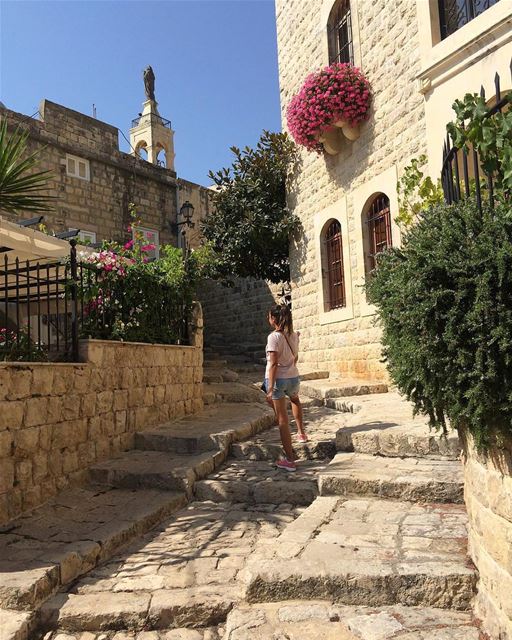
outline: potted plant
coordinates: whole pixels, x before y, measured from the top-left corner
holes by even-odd
[[[292,99],[287,110],[287,121],[290,132],[296,142],[304,146],[309,150],[319,152],[325,151],[333,156],[340,151],[342,139],[339,134],[340,130],[347,139],[354,140],[360,136],[359,125],[368,118],[371,102],[371,89],[368,81],[359,69],[347,63],[335,63],[311,74],[307,77],[301,89]]]

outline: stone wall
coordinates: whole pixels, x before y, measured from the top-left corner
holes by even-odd
[[[391,216],[396,217],[396,179],[411,158],[426,152],[424,99],[417,89],[416,76],[420,70],[416,3],[410,0],[351,0],[355,61],[369,80],[373,91],[373,105],[369,121],[363,125],[360,138],[351,143],[347,140],[342,151],[337,156],[319,155],[301,150],[301,167],[289,202],[303,224],[303,235],[291,248],[292,295],[295,321],[302,329],[304,357],[311,366],[329,370],[333,374],[381,379],[386,377],[385,366],[381,363],[380,330],[374,325],[373,311],[367,303],[362,286],[364,282],[364,259],[362,255],[362,209],[371,193],[385,192],[392,201]],[[285,113],[291,98],[300,88],[308,74],[328,64],[326,21],[332,3],[319,0],[276,0],[281,98],[283,125],[286,129]],[[346,247],[345,274],[347,294],[351,301],[340,320],[335,312],[323,313],[321,270],[319,265],[321,247],[317,220],[328,207],[334,207],[336,218],[345,218],[343,243]],[[400,235],[396,226],[393,230],[393,244],[400,244]]]
[[[160,231],[160,244],[169,243],[176,244],[176,233],[172,232],[168,222],[176,222],[177,196],[176,173],[118,150],[118,128],[44,99],[40,107],[40,121],[0,107],[0,115],[7,118],[8,125],[12,129],[19,125],[29,132],[28,152],[41,148],[39,169],[52,171],[53,176],[49,181],[48,193],[57,198],[54,211],[45,214],[45,223],[50,231],[60,231],[72,228],[96,232],[97,241],[104,239],[126,240],[130,238],[127,228],[129,223],[129,203],[134,203],[145,227]],[[90,180],[68,175],[66,171],[66,153],[89,161]],[[14,220],[12,215],[1,213]]]
[[[91,340],[83,341],[80,346],[84,364],[29,363],[0,363],[0,525],[41,503],[70,484],[80,484],[87,479],[87,466],[133,447],[135,432],[202,409],[202,332],[200,318],[196,318],[196,329],[193,333],[193,346],[171,346]]]
[[[268,309],[279,300],[282,285],[274,285],[261,280],[247,279],[236,279],[233,287],[226,287],[216,282],[210,282],[202,287],[199,293],[204,315],[204,336],[205,344],[209,346],[228,345],[240,345],[254,348],[260,346],[262,357],[269,329],[267,318]]]
[[[485,629],[493,640],[512,640],[512,437],[504,442],[503,448],[492,448],[488,455],[479,454],[475,449],[470,438],[465,439],[465,500],[469,517],[469,550],[480,576],[475,606],[476,615],[482,620]]]

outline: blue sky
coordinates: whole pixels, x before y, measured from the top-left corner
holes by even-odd
[[[0,0],[0,99],[8,108],[30,115],[36,111],[41,99],[46,98],[91,116],[95,103],[98,118],[121,129],[127,137],[131,121],[141,109],[144,94],[142,69],[151,63],[156,75],[155,92],[161,115],[171,120],[175,134],[176,169],[179,176],[203,184],[210,184],[206,173],[231,164],[230,146],[254,145],[263,129],[280,130],[277,60],[274,9],[274,0],[104,0]],[[128,146],[120,135],[120,147],[127,152]]]

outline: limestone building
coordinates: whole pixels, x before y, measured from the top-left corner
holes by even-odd
[[[10,131],[19,126],[29,132],[28,153],[40,149],[38,170],[50,170],[53,176],[48,183],[48,193],[56,198],[54,211],[45,214],[44,221],[48,231],[57,233],[74,229],[80,229],[80,239],[95,243],[111,239],[125,242],[130,239],[130,203],[133,203],[142,221],[141,231],[148,241],[157,245],[169,243],[180,246],[182,229],[176,226],[183,201],[192,200],[198,217],[203,216],[208,205],[207,190],[197,184],[179,179],[174,168],[174,133],[170,121],[161,116],[153,93],[151,100],[147,95],[140,116],[133,120],[130,135],[131,153],[125,153],[119,149],[119,132],[116,127],[47,100],[42,100],[37,118],[18,113],[0,105],[0,118],[6,118]],[[15,216],[0,212],[5,217],[16,220]]]
[[[371,84],[373,97],[372,111],[357,140],[339,139],[332,155],[301,151],[301,165],[292,206],[303,224],[303,234],[291,248],[291,262],[294,320],[302,335],[302,362],[329,371],[334,375],[379,379],[386,377],[373,308],[367,303],[363,286],[376,252],[388,246],[400,246],[400,230],[395,221],[398,212],[397,181],[412,158],[427,154],[429,174],[435,179],[439,177],[446,123],[454,118],[451,106],[455,99],[484,87],[488,95],[494,95],[494,76],[497,71],[506,84],[501,91],[510,90],[510,63],[512,55],[512,2],[508,0],[395,0],[277,0],[276,5],[281,102],[284,129],[288,104],[301,87],[307,75],[335,61],[351,63],[360,68]]]

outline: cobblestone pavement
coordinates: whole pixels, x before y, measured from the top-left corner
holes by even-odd
[[[481,637],[468,609],[476,577],[466,558],[465,512],[461,505],[447,504],[449,496],[440,493],[439,504],[422,504],[374,497],[360,478],[349,486],[340,480],[339,462],[329,467],[332,456],[364,460],[364,476],[380,461],[395,472],[386,480],[393,498],[401,497],[397,484],[421,463],[422,501],[429,502],[437,471],[456,464],[457,443],[440,445],[397,394],[331,398],[325,385],[328,401],[345,403],[338,407],[318,406],[318,399],[305,403],[306,428],[311,442],[294,444],[300,471],[290,475],[275,469],[273,462],[280,453],[278,429],[262,430],[264,405],[240,405],[240,425],[250,406],[258,421],[235,429],[235,408],[229,416],[229,434],[205,422],[195,433],[168,428],[138,436],[145,448],[159,453],[159,466],[145,472],[130,467],[128,460],[145,453],[126,455],[123,469],[115,461],[103,471],[107,482],[124,480],[120,488],[82,489],[61,498],[53,518],[24,519],[24,529],[5,533],[4,542],[19,542],[17,563],[34,561],[34,548],[38,550],[34,570],[43,573],[22,592],[13,584],[1,595],[11,611],[0,611],[0,624],[18,615],[18,629],[4,637],[10,640],[184,640],[391,640],[476,640]],[[179,492],[171,506],[172,491],[150,489],[166,477],[165,451],[174,466],[176,453],[190,451],[190,465],[206,450],[217,463],[184,475],[189,479],[183,489],[196,500],[177,511],[186,494]],[[37,621],[40,630],[20,634],[28,612],[13,611],[41,604],[46,598]],[[83,522],[83,550],[68,529],[70,512]],[[69,545],[67,560],[48,569],[52,552]],[[339,475],[329,486],[330,497],[322,496],[321,474]],[[230,446],[232,456],[219,468],[223,459],[211,445]],[[96,545],[97,527],[105,529],[104,542]],[[64,591],[47,600],[57,585],[67,583]],[[139,474],[132,491],[125,478]],[[406,457],[409,461],[385,459],[385,455]],[[101,509],[90,508],[95,499],[101,501]],[[89,497],[82,505],[76,498],[83,494]],[[155,504],[144,504],[149,495]],[[103,524],[96,521],[103,512]]]
[[[150,625],[154,630],[172,627],[196,627],[214,625],[224,621],[228,613],[237,602],[243,598],[243,585],[237,576],[256,547],[276,537],[287,523],[292,522],[301,511],[287,504],[262,504],[252,507],[246,504],[193,502],[168,521],[143,537],[121,555],[117,556],[76,583],[67,593],[57,596],[42,607],[46,626],[58,624],[60,629],[67,632],[104,629],[128,628],[141,630]]]

